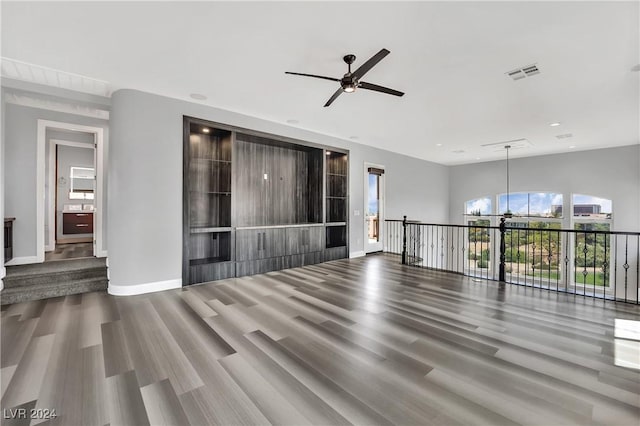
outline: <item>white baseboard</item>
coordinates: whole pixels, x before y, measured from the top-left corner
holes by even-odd
[[[173,289],[177,289],[182,287],[182,279],[174,279],[163,281],[146,283],[142,284],[124,285],[114,285],[110,283],[108,287],[108,293],[112,295],[121,296],[125,296],[136,295],[155,292]]]
[[[37,256],[25,256],[21,257],[16,257],[5,263],[5,266],[13,266],[20,265],[37,263],[41,263],[45,259],[39,260],[41,259]]]
[[[355,251],[357,252],[353,252],[349,253],[349,258],[353,258],[362,257],[366,255],[367,254],[363,251]]]

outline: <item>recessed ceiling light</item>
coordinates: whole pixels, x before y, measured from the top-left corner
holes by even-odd
[[[437,143],[436,145],[437,147],[441,147],[443,145],[441,143]]]
[[[192,99],[199,100],[206,100],[207,98],[205,95],[196,93],[193,93],[189,95]]]
[[[552,127],[556,127],[561,125],[561,123],[559,122],[552,122],[554,123],[550,123],[551,128]]]
[[[480,157],[476,157],[476,160],[480,160],[481,158]]]
[[[210,133],[210,129],[208,128],[204,128],[203,127],[202,132],[207,134]]]
[[[292,124],[298,124],[299,122],[298,120],[294,119],[290,119],[286,120],[287,123]]]
[[[572,149],[576,148],[576,146],[574,145],[572,145],[567,148]]]

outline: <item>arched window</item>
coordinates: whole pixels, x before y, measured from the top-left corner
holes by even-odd
[[[521,192],[519,193],[501,194],[498,197],[498,214],[503,214],[509,212],[515,215],[540,217],[543,218],[562,218],[563,194],[548,192]]]
[[[465,203],[465,214],[470,215],[475,215],[479,216],[484,215],[490,215],[492,212],[492,203],[490,197],[484,197],[470,200]]]

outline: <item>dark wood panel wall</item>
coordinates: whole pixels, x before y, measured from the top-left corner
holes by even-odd
[[[265,145],[265,139],[238,134],[235,143],[235,163],[236,194],[234,198],[235,206],[235,226],[255,226],[318,223],[322,223],[322,149],[302,150],[294,146],[286,147],[279,145]]]

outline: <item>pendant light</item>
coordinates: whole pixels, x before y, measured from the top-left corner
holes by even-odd
[[[510,186],[509,163],[509,149],[512,147],[509,145],[505,145],[506,153],[506,185],[507,201],[506,210],[504,214],[503,215],[504,218],[511,218],[513,215],[511,211],[510,210],[509,204],[510,198]]]

